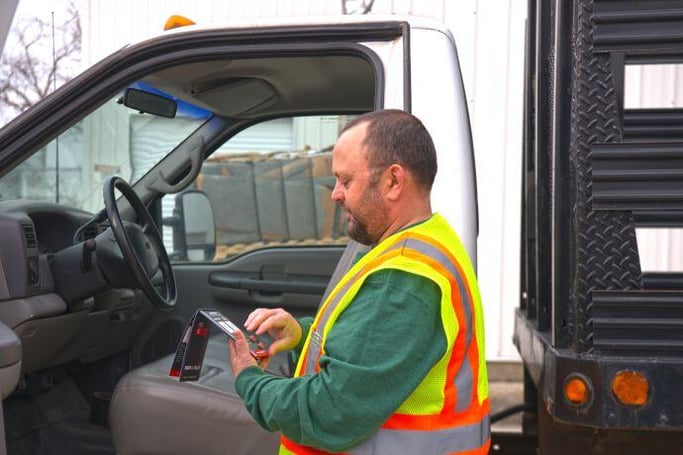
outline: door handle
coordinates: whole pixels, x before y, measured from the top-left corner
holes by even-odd
[[[315,294],[323,295],[327,284],[309,281],[266,280],[253,278],[237,277],[221,274],[211,274],[209,278],[209,283],[214,286],[223,287],[268,293],[270,295],[286,293]]]

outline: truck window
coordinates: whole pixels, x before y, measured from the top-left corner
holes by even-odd
[[[29,158],[0,179],[0,199],[27,199],[57,203],[79,209],[95,212],[103,207],[102,184],[109,175],[118,175],[131,182],[135,182],[204,122],[211,112],[196,109],[180,109],[174,118],[164,118],[133,111],[119,103],[123,92],[119,92],[95,110],[48,143]]]
[[[202,191],[208,198],[215,218],[215,252],[209,260],[222,260],[262,246],[347,243],[337,209],[330,199],[334,181],[331,174],[331,149],[348,117],[382,106],[382,72],[371,50],[341,42],[316,54],[307,49],[274,55],[271,51],[231,57],[226,51],[186,61],[171,61],[110,88],[111,94],[95,101],[65,119],[71,126],[42,147],[36,140],[34,154],[0,179],[0,199],[29,199],[56,203],[96,214],[103,208],[102,185],[113,174],[129,182],[147,203],[161,204],[159,223],[172,258],[174,227],[166,222],[173,214],[176,194],[185,190]],[[188,258],[186,247],[176,258]],[[74,94],[74,103],[82,101]]]
[[[345,244],[347,240],[340,210],[330,197],[334,182],[331,167],[331,152],[340,130],[351,116],[345,115],[286,117],[255,124],[238,133],[214,152],[205,162],[193,186],[207,195],[213,208],[216,232],[216,254],[213,260],[222,260],[255,249],[267,246]],[[171,216],[175,202],[175,195],[168,195],[163,198],[162,209],[164,218]],[[168,251],[173,251],[172,227],[164,227],[164,238]]]

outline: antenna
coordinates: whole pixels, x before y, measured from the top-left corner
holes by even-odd
[[[55,32],[55,17],[54,11],[51,12],[52,32],[52,47],[53,67],[52,71],[53,87],[53,91],[55,91],[57,87],[56,79],[57,73],[56,47]],[[60,203],[60,189],[59,166],[59,139],[60,135],[57,135],[55,139],[55,159],[56,187],[55,185],[56,193],[56,203]]]
[[[375,0],[342,0],[342,12],[344,15],[351,14],[368,14],[372,9]],[[349,8],[349,4],[356,4],[355,9],[351,10]],[[393,12],[393,6],[392,9]]]

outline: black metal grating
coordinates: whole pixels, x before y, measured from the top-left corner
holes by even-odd
[[[566,321],[566,335],[571,339],[571,346],[578,352],[590,353],[594,349],[593,318],[591,293],[595,290],[619,290],[638,289],[642,287],[641,274],[632,213],[628,211],[612,211],[596,210],[592,153],[596,144],[619,144],[622,140],[619,103],[617,97],[613,66],[609,55],[595,52],[595,12],[593,2],[583,1],[574,13],[579,32],[574,37],[573,53],[571,141],[569,150],[570,174],[573,198],[571,202],[572,232],[569,242],[569,285],[567,289],[571,303],[565,318],[557,321],[560,325]]]
[[[678,141],[683,141],[683,109],[677,108],[666,109],[666,108],[652,108],[648,109],[628,109],[624,110],[623,126],[623,136],[624,142]]]
[[[653,143],[605,143],[593,144],[591,148],[593,190],[593,209],[614,210],[660,210],[683,209],[683,142],[673,143],[651,142]]]
[[[607,354],[643,356],[680,356],[683,352],[683,292],[679,291],[595,291],[592,296],[593,300],[592,312],[593,346],[596,352]]]
[[[594,20],[595,24],[594,39],[595,51],[600,51],[655,54],[666,54],[683,49],[683,4],[678,0],[645,0],[635,1],[595,0],[594,7]]]

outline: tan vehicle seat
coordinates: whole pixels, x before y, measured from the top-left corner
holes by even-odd
[[[228,359],[228,347],[224,336],[214,336],[209,341],[199,382],[182,382],[168,375],[174,355],[165,357],[128,373],[117,384],[110,407],[109,423],[116,453],[121,455],[162,454],[259,454],[276,453],[280,436],[263,430],[248,413],[240,397],[236,394]]]
[[[255,422],[246,409],[240,397],[236,394],[229,361],[229,353],[225,336],[215,336],[209,341],[199,382],[181,382],[168,375],[173,358],[173,354],[131,371],[120,380],[115,389],[110,406],[109,421],[114,446],[118,455],[146,455],[229,454],[236,455],[277,453],[279,435],[265,431]],[[326,295],[349,267],[356,255],[367,247],[352,241],[347,246],[327,287]]]

